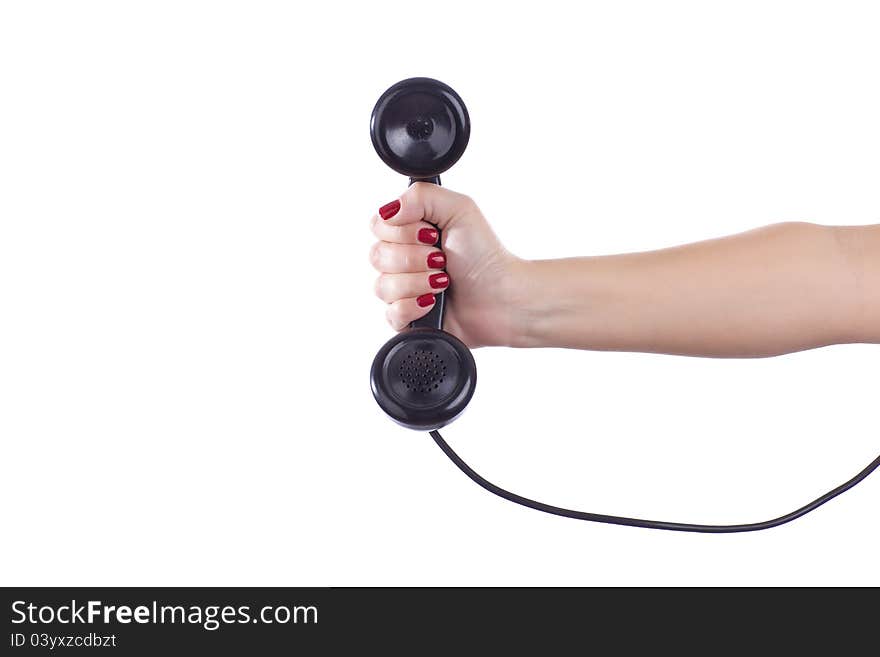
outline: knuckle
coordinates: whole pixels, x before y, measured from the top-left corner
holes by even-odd
[[[374,282],[374,292],[377,297],[384,300],[384,294],[385,278],[384,274],[377,277]]]
[[[479,210],[476,202],[473,198],[465,194],[461,194],[461,207],[464,212],[473,212]]]
[[[375,288],[376,293],[379,298],[388,303],[392,303],[399,299],[398,288],[395,276],[383,273],[376,279]]]
[[[372,246],[369,253],[369,261],[376,269],[380,268],[382,260],[382,248],[383,250],[382,242],[375,242]]]
[[[388,321],[393,327],[398,328],[404,323],[402,320],[402,312],[399,304],[393,302],[389,307],[386,313],[386,317]]]
[[[408,194],[412,203],[419,207],[423,206],[430,184],[423,182],[416,182],[409,187]]]

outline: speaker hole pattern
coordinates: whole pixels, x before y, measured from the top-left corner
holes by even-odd
[[[398,374],[408,390],[424,394],[430,393],[438,389],[440,384],[444,382],[446,374],[446,365],[444,360],[435,352],[428,350],[416,350],[408,355],[400,365]]]

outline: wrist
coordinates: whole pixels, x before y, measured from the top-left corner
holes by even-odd
[[[511,341],[509,346],[528,348],[554,347],[588,349],[615,349],[615,336],[620,332],[618,324],[623,314],[621,310],[623,292],[617,282],[620,277],[619,268],[608,258],[580,257],[565,259],[522,261],[517,262],[516,290],[511,317]]]
[[[514,263],[508,315],[509,339],[507,346],[518,348],[531,348],[553,346],[554,325],[559,321],[560,313],[565,312],[559,299],[565,296],[563,289],[565,280],[556,276],[553,270],[557,261],[519,259]]]
[[[497,342],[485,346],[519,347],[534,346],[529,344],[530,320],[534,291],[534,271],[533,262],[508,254],[506,263],[501,267],[502,274],[495,290],[495,302],[484,308],[496,328],[495,335]]]

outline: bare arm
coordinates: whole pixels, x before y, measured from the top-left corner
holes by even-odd
[[[656,251],[621,255],[526,262],[520,306],[523,312],[516,345],[653,352],[718,357],[761,357],[841,343],[880,342],[880,226],[832,227],[788,222],[728,237]]]

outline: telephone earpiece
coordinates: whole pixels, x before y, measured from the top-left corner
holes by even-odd
[[[428,431],[435,442],[452,462],[469,478],[487,491],[517,504],[546,513],[586,521],[663,530],[708,533],[730,533],[758,531],[785,524],[814,510],[856,485],[880,467],[880,456],[853,478],[795,511],[767,521],[741,524],[715,525],[657,521],[573,510],[542,503],[508,491],[485,479],[464,462],[446,442],[437,430],[458,418],[472,398],[476,383],[476,366],[470,351],[458,338],[442,330],[445,293],[439,293],[430,312],[387,342],[376,355],[371,368],[371,387],[378,405],[396,422],[411,429]],[[416,182],[440,183],[439,176],[458,160],[467,146],[470,130],[468,113],[460,97],[447,85],[429,78],[413,78],[396,83],[384,93],[376,104],[371,117],[371,138],[377,153],[388,166]]]
[[[473,396],[476,382],[476,365],[467,345],[442,329],[445,292],[440,292],[429,312],[386,343],[376,355],[371,370],[371,387],[377,403],[394,420],[409,429],[431,431],[447,425],[461,414]],[[428,78],[412,78],[397,83],[384,92],[377,102],[372,113],[370,129],[373,145],[384,162],[395,171],[410,177],[410,183],[419,181],[440,184],[439,176],[458,160],[467,146],[470,130],[470,121],[465,105],[456,92],[441,82]],[[442,234],[437,243],[442,245]]]
[[[411,78],[394,84],[382,94],[373,109],[370,128],[372,142],[381,159],[392,169],[414,180],[431,180],[447,170],[458,161],[467,146],[470,133],[470,122],[467,110],[461,98],[453,89],[441,82],[430,78]]]

